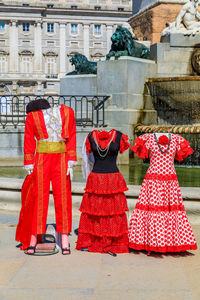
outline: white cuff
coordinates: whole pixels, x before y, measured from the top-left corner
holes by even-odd
[[[26,170],[29,169],[33,169],[34,167],[34,165],[30,164],[32,165],[24,165],[24,169]]]
[[[68,168],[72,168],[78,164],[78,162],[77,161],[73,161],[69,160],[68,163]]]

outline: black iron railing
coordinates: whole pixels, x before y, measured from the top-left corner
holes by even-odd
[[[26,106],[30,101],[35,100],[40,98],[44,98],[49,101],[51,106],[62,104],[64,104],[72,108],[75,112],[75,116],[77,125],[82,127],[91,126],[98,127],[105,126],[105,103],[110,96],[98,95],[91,96],[53,95],[0,95],[0,128],[4,129],[8,127],[12,127],[16,128],[24,126],[26,117]]]

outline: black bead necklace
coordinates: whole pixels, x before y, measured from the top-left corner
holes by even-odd
[[[169,150],[171,142],[171,134],[169,134],[169,142],[168,146],[166,150],[162,150],[162,149],[158,141],[156,134],[154,132],[154,136],[159,149],[162,154],[166,154]]]

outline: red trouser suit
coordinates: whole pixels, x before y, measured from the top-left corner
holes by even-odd
[[[62,121],[62,132],[61,136],[64,141],[65,139],[65,152],[61,153],[35,153],[36,149],[36,142],[35,138],[39,141],[48,139],[48,135],[45,124],[43,113],[41,110],[30,112],[27,116],[25,125],[24,148],[24,165],[34,165],[33,176],[34,181],[33,186],[34,201],[33,208],[32,234],[40,234],[45,233],[49,199],[50,180],[52,182],[52,186],[55,206],[56,218],[56,232],[67,233],[71,232],[72,214],[71,183],[70,178],[67,174],[67,166],[69,160],[76,161],[76,131],[74,111],[69,107],[61,104],[60,113]]]
[[[57,232],[66,233],[71,232],[72,214],[71,180],[69,176],[67,176],[66,157],[66,153],[37,153],[35,158],[34,175],[35,198],[32,231],[33,234],[41,234],[45,233],[46,229],[46,224],[48,209],[49,200],[50,180],[52,183],[52,187],[55,206],[56,222],[56,228]]]

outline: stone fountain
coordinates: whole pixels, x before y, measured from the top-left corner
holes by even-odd
[[[200,162],[199,156],[200,142],[199,136],[200,130],[200,75],[200,23],[195,20],[191,20],[191,26],[187,28],[185,25],[185,17],[182,11],[177,18],[177,21],[169,25],[163,32],[160,43],[152,45],[150,49],[150,57],[148,50],[140,45],[137,49],[140,53],[134,50],[135,44],[129,36],[129,44],[115,51],[115,43],[120,44],[119,31],[114,33],[112,39],[113,44],[106,60],[97,62],[97,75],[65,76],[61,81],[61,94],[68,94],[67,87],[70,87],[70,92],[89,95],[94,93],[99,94],[110,95],[110,99],[105,106],[105,120],[108,127],[115,128],[120,130],[129,135],[131,142],[139,134],[146,132],[166,131],[171,132],[178,133],[185,136],[191,143],[195,150],[192,158],[188,158],[187,163],[199,166]],[[124,156],[123,163],[129,163],[129,155]],[[187,17],[194,18],[187,13]],[[146,56],[142,54],[143,49]]]

